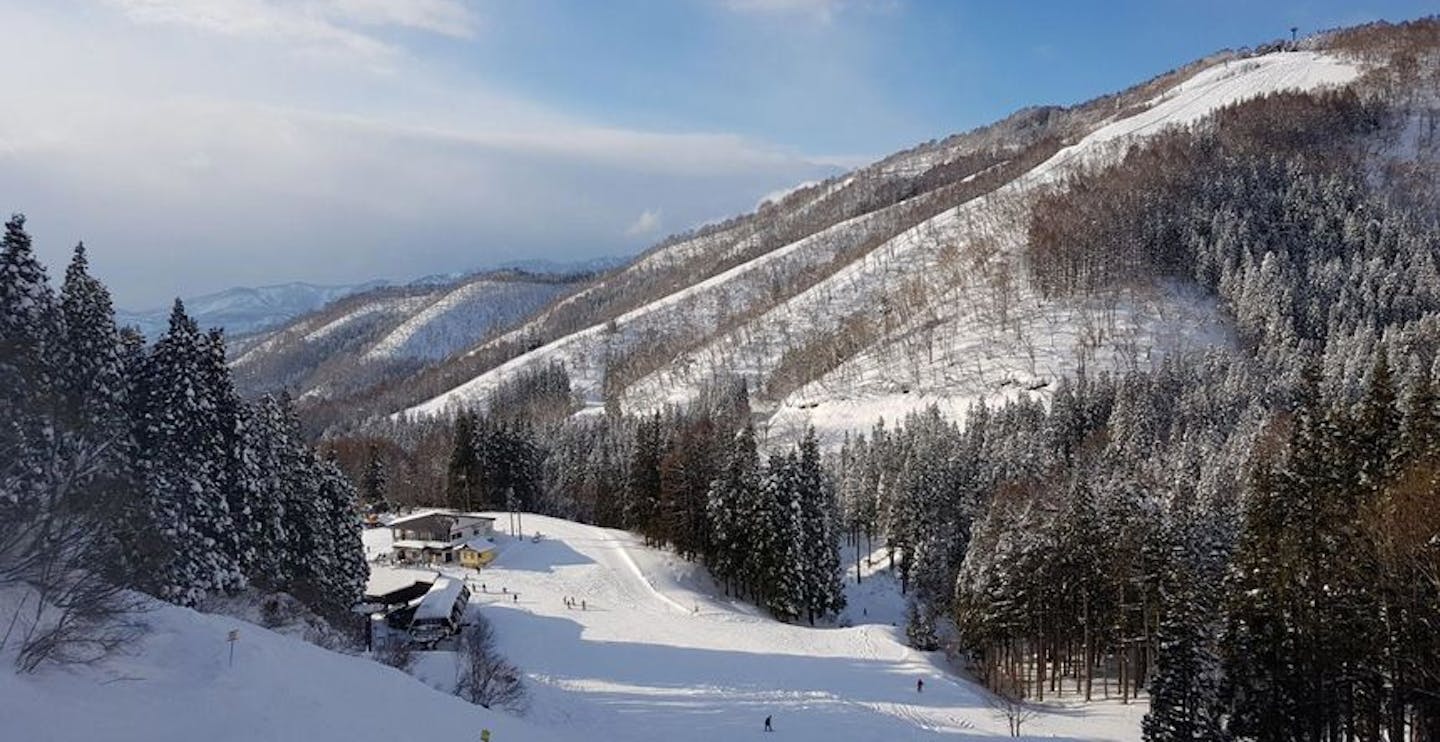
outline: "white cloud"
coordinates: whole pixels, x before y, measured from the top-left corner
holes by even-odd
[[[474,35],[477,19],[467,4],[458,0],[312,0],[309,4],[317,13],[364,25],[405,27],[458,38],[468,38]]]
[[[44,259],[63,266],[65,248],[82,238],[92,247],[92,263],[124,307],[159,305],[171,296],[294,279],[335,282],[458,270],[517,257],[561,258],[620,253],[663,226],[679,229],[718,212],[748,209],[755,193],[835,172],[829,164],[726,133],[645,131],[599,125],[485,87],[480,79],[448,80],[431,74],[420,59],[386,46],[388,74],[372,75],[371,66],[276,53],[276,48],[374,54],[367,44],[332,35],[335,29],[383,44],[365,31],[374,24],[417,26],[444,13],[386,21],[378,0],[327,0],[327,8],[346,7],[346,16],[311,16],[261,0],[198,0],[186,11],[179,0],[112,0],[123,12],[68,15],[43,7],[0,6],[0,25],[13,35],[0,49],[0,84],[17,104],[0,118],[0,212],[27,211]],[[615,215],[640,214],[629,232],[617,228]]]
[[[625,235],[629,237],[650,236],[657,232],[661,223],[661,217],[659,209],[647,209],[641,213],[637,219],[625,230]]]
[[[400,50],[367,30],[391,27],[407,28],[460,38],[472,36],[477,20],[465,4],[454,0],[104,0],[136,22],[184,26],[226,36],[259,39],[291,45],[301,51],[349,54],[376,61],[392,58]]]

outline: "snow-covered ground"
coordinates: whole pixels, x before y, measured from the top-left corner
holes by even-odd
[[[499,558],[480,573],[447,570],[470,580],[480,610],[493,622],[502,652],[525,672],[532,696],[526,720],[564,738],[608,740],[731,740],[761,735],[763,719],[772,715],[777,732],[799,740],[971,738],[1007,737],[1006,721],[988,704],[986,692],[949,669],[942,654],[916,652],[903,645],[903,602],[878,558],[862,584],[855,586],[852,561],[847,578],[850,605],[837,628],[780,624],[747,604],[722,597],[704,570],[662,550],[648,548],[628,533],[528,514],[523,516],[523,533],[543,532],[540,543],[498,535]],[[1100,703],[1087,706],[1051,706],[1025,725],[1026,736],[1082,740],[1137,740],[1144,706]],[[422,660],[417,673],[437,686],[453,675],[436,652]],[[367,547],[384,551],[389,532],[379,528],[366,533]],[[566,608],[566,596],[585,602],[585,610]],[[924,678],[924,692],[916,692],[916,680]],[[506,514],[500,513],[500,531],[505,531]]]
[[[412,676],[361,657],[330,651],[239,619],[160,604],[142,616],[149,632],[125,652],[94,665],[44,668],[31,676],[12,673],[13,649],[0,653],[0,738],[30,742],[296,740],[323,742],[425,738],[472,741],[488,728],[495,742],[561,740],[729,740],[760,735],[764,717],[772,715],[777,732],[796,740],[988,738],[1007,737],[1006,722],[987,702],[987,693],[954,672],[940,653],[918,653],[903,645],[903,603],[882,559],[864,567],[865,580],[855,585],[852,556],[847,556],[849,607],[836,626],[812,628],[776,622],[750,605],[721,596],[704,570],[665,551],[644,547],[629,533],[525,514],[524,533],[543,532],[541,542],[498,536],[500,557],[480,574],[451,569],[474,587],[473,606],[493,622],[502,652],[525,672],[532,699],[524,718],[484,709],[453,697],[453,654],[421,653]],[[1049,705],[1025,726],[1026,737],[1089,740],[1137,740],[1144,705]],[[374,552],[387,548],[388,529],[368,530],[365,545]],[[19,594],[0,590],[0,615],[11,616]],[[238,629],[232,666],[226,636]],[[565,596],[584,602],[585,610],[565,608]]]
[[[31,676],[12,673],[12,654],[0,652],[0,739],[30,742],[250,742],[261,741],[350,742],[405,739],[478,740],[482,729],[491,729],[495,741],[575,739],[575,735],[557,735],[521,720],[491,711],[425,687],[406,674],[366,658],[332,652],[237,619],[160,604],[142,617],[150,631],[125,653],[94,666],[46,667]],[[16,593],[0,593],[0,616],[11,617]],[[226,634],[239,630],[231,665]]]

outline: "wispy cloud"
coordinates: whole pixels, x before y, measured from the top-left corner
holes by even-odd
[[[879,11],[889,11],[897,8],[900,0],[719,0],[722,7],[734,12],[759,16],[805,18],[825,24],[833,22],[841,13],[852,10]]]
[[[661,215],[659,209],[646,209],[637,218],[625,231],[625,235],[629,237],[650,236],[654,234],[659,230],[661,223]]]
[[[836,12],[845,4],[845,0],[722,0],[722,4],[727,8],[736,12],[779,15],[798,15],[807,16],[828,22],[833,19]]]
[[[467,38],[473,35],[477,21],[471,9],[456,0],[103,0],[137,22],[183,26],[225,36],[265,40],[290,45],[298,51],[356,55],[374,61],[384,60],[398,54],[399,48],[379,37],[374,31],[389,28],[408,28],[456,38]]]

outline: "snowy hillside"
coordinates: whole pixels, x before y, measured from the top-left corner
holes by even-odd
[[[435,297],[419,311],[411,315],[372,346],[362,358],[370,361],[394,358],[439,359],[468,346],[483,338],[494,329],[534,311],[567,290],[567,286],[555,284],[534,284],[511,281],[494,281],[482,279],[465,283]]]
[[[469,581],[480,609],[494,623],[503,653],[525,671],[532,696],[526,720],[562,737],[627,740],[731,740],[760,734],[764,718],[771,715],[777,732],[799,740],[975,738],[1007,738],[1006,720],[990,704],[987,692],[955,676],[940,653],[919,653],[904,646],[902,627],[890,625],[901,602],[896,584],[885,574],[871,573],[858,588],[849,576],[849,609],[840,621],[854,626],[813,628],[776,622],[747,604],[723,598],[702,569],[667,552],[645,547],[632,534],[525,513],[524,533],[543,533],[541,542],[496,535],[500,553],[495,563],[478,574],[451,570]],[[1136,740],[1144,704],[1098,703],[1082,708],[1061,703],[1025,723],[1026,736],[1090,740]],[[450,654],[432,652],[421,661],[416,673],[438,684],[453,676]],[[367,546],[374,553],[386,549],[390,532],[377,528],[366,533]],[[584,602],[584,609],[565,607],[565,597]]]
[[[910,177],[939,167],[967,173],[951,187],[958,203],[912,224],[913,204],[932,193],[854,216],[723,269],[603,322],[558,337],[402,413],[423,418],[479,403],[505,379],[560,361],[587,405],[600,405],[607,375],[620,359],[641,370],[623,383],[622,407],[631,413],[693,398],[703,385],[718,377],[743,375],[784,428],[811,421],[833,440],[840,434],[933,402],[959,413],[971,402],[1039,390],[1083,364],[1093,369],[1142,367],[1172,352],[1231,342],[1215,303],[1177,285],[1140,286],[1083,300],[1045,300],[1030,286],[1023,262],[1028,198],[1037,189],[1054,187],[1082,169],[1115,161],[1128,145],[1173,126],[1186,126],[1227,105],[1283,90],[1309,90],[1348,83],[1359,68],[1326,53],[1300,50],[1246,58],[1224,57],[1121,109],[1119,98],[1100,116],[1095,106],[1072,115],[1068,144],[1048,151],[1034,165],[977,192],[965,190],[1034,154],[1014,147],[967,165],[965,138],[900,154],[854,176],[792,193],[777,220],[798,220],[855,181]],[[657,250],[608,280],[710,256],[751,256],[757,233],[742,224]],[[544,316],[526,327],[544,327]]]
[[[576,278],[495,272],[442,283],[415,283],[405,287],[380,289],[344,299],[250,341],[232,355],[231,365],[242,388],[252,394],[284,387],[303,398],[327,398],[408,373],[474,345],[575,288]]]
[[[47,667],[31,676],[0,671],[0,714],[6,739],[64,742],[87,740],[122,742],[296,740],[331,742],[410,738],[418,728],[441,739],[474,740],[488,727],[497,741],[577,739],[548,733],[527,723],[432,690],[405,674],[365,658],[335,653],[239,620],[157,603],[143,618],[150,630],[132,650],[95,666]],[[226,638],[231,629],[240,632],[231,666]]]

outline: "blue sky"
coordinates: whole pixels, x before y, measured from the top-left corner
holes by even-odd
[[[87,240],[95,267],[125,306],[142,307],[227,287],[299,280],[335,283],[453,271],[519,258],[578,258],[636,252],[668,233],[751,208],[763,195],[924,141],[993,121],[1025,105],[1075,103],[1140,81],[1217,49],[1259,43],[1288,33],[1435,12],[1433,2],[980,2],[904,0],[53,0],[0,0],[0,83],[7,92],[7,112],[0,119],[0,211],[25,210],[54,275],[74,241]]]

